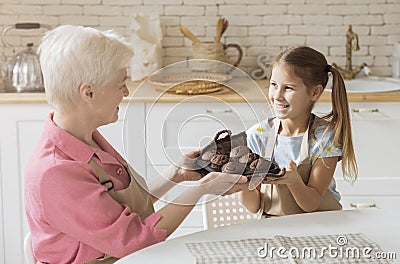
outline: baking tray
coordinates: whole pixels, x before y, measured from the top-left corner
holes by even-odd
[[[200,156],[196,159],[196,163],[198,170],[203,176],[210,172],[221,172],[222,166],[218,167],[213,167],[210,160],[202,158],[204,154],[215,153],[215,154],[228,155],[228,160],[222,164],[230,162],[233,164],[240,164],[242,169],[235,173],[241,174],[245,176],[250,180],[254,175],[261,176],[265,179],[278,178],[284,176],[285,172],[286,172],[285,168],[281,168],[273,161],[268,160],[261,157],[256,154],[258,159],[263,160],[261,161],[271,166],[267,170],[257,169],[253,170],[249,168],[251,163],[239,163],[237,157],[234,158],[230,156],[232,149],[239,146],[247,146],[247,136],[245,132],[234,135],[233,136],[230,130],[222,130],[218,132],[214,138],[214,140],[201,150]],[[225,134],[227,134],[223,137],[220,137]]]

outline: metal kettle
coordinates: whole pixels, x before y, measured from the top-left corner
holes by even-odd
[[[43,79],[38,56],[33,47],[33,43],[28,43],[27,48],[13,57],[10,62],[1,62],[2,73],[5,90],[7,92],[43,92],[44,90]],[[48,29],[52,28],[48,25],[36,23],[17,23],[17,24],[8,26],[3,30],[1,38],[4,45],[9,48],[13,47],[6,41],[6,33],[12,29],[35,29],[44,28]]]

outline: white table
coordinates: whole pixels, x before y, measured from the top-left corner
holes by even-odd
[[[293,236],[327,235],[351,233],[362,233],[374,242],[378,244],[383,251],[388,252],[396,252],[397,259],[394,263],[400,262],[400,212],[397,210],[367,209],[321,212],[286,216],[246,222],[241,224],[233,225],[199,232],[169,240],[149,247],[129,255],[116,262],[119,264],[128,263],[196,263],[195,259],[185,244],[189,242],[202,242],[256,238],[272,238],[276,235]]]

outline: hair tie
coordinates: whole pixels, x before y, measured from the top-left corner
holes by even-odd
[[[332,66],[328,64],[325,68],[325,72],[327,73],[332,71],[331,70]]]

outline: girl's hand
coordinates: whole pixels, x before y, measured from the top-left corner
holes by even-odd
[[[204,193],[211,194],[222,195],[231,194],[248,188],[247,177],[241,175],[235,174],[231,174],[216,172],[211,172],[202,178],[199,182],[200,186],[204,189]]]
[[[301,177],[298,172],[296,163],[291,160],[290,159],[288,167],[284,176],[276,179],[270,178],[266,180],[263,181],[263,183],[276,184],[283,184],[290,185],[294,183],[299,179],[301,179]]]

